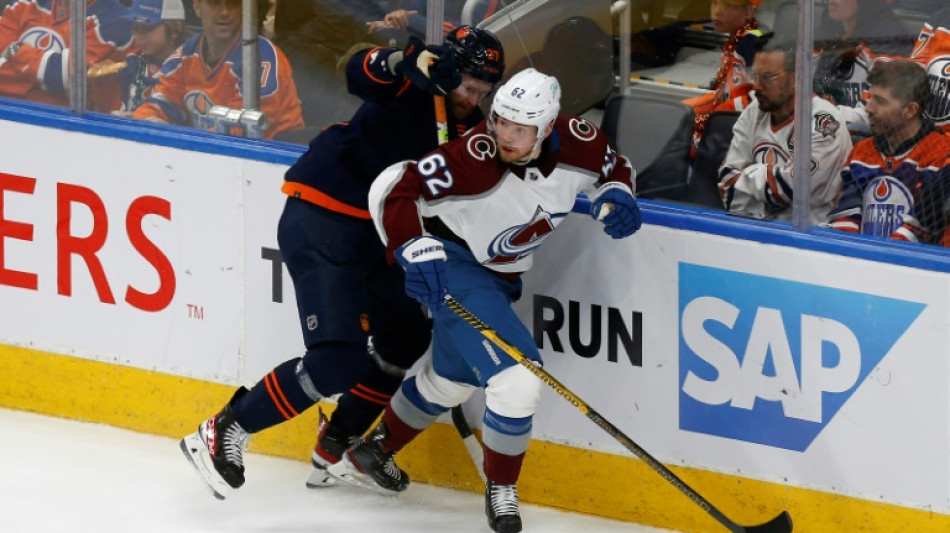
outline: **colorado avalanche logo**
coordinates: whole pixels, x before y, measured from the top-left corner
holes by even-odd
[[[466,144],[467,149],[470,154],[475,160],[482,161],[496,157],[497,148],[494,140],[491,136],[484,134],[475,134],[470,136]]]
[[[43,27],[33,27],[28,30],[21,36],[20,40],[25,44],[41,50],[57,53],[61,53],[66,49],[65,40],[55,31],[49,28]]]
[[[490,258],[484,264],[501,264],[512,263],[529,254],[542,243],[547,236],[554,231],[555,227],[551,214],[544,211],[539,205],[531,221],[524,225],[510,227],[495,237],[489,245],[487,254]]]
[[[940,125],[950,120],[950,56],[945,55],[934,58],[930,63],[928,67],[928,77],[933,98],[924,114]]]
[[[868,184],[864,194],[861,233],[881,237],[888,238],[902,225],[904,216],[911,212],[914,203],[911,191],[900,181],[889,175],[883,175],[877,177]]]
[[[835,137],[840,128],[840,124],[831,114],[825,113],[818,113],[814,115],[815,125],[815,131],[819,133],[826,138],[831,137]]]
[[[574,136],[583,141],[590,141],[594,139],[597,133],[592,124],[584,119],[578,118],[572,118],[569,122],[569,130]]]

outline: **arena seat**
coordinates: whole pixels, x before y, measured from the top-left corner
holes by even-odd
[[[606,103],[601,126],[611,145],[630,160],[632,165],[637,171],[637,197],[659,199],[682,200],[686,193],[689,170],[689,153],[693,129],[694,113],[691,107],[685,104],[656,97],[637,95],[617,96],[610,98]]]
[[[733,126],[740,115],[739,111],[716,111],[709,115],[704,135],[700,141],[692,167],[692,172],[687,189],[685,200],[689,204],[721,210],[723,206],[718,192],[718,171],[727,152],[733,136]]]

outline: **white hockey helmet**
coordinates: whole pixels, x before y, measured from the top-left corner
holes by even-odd
[[[531,67],[517,73],[498,89],[491,105],[489,125],[493,126],[497,116],[521,125],[536,126],[538,138],[535,147],[536,151],[544,137],[545,129],[557,118],[560,107],[560,85],[556,78],[542,73]]]

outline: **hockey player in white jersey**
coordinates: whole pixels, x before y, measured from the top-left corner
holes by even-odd
[[[406,293],[429,306],[434,318],[433,355],[417,375],[406,380],[385,409],[381,422],[369,436],[350,448],[328,472],[342,480],[392,495],[407,488],[410,478],[394,464],[392,456],[451,407],[465,401],[479,387],[485,388],[486,406],[483,422],[484,471],[487,478],[485,503],[489,526],[497,533],[521,532],[516,484],[530,439],[532,419],[539,401],[541,382],[441,303],[447,291],[533,361],[542,362],[531,335],[510,306],[521,294],[520,275],[531,267],[532,254],[570,213],[578,192],[589,191],[594,214],[610,203],[614,209],[602,219],[607,234],[614,238],[628,237],[639,229],[642,219],[633,193],[632,170],[627,160],[609,147],[605,135],[583,118],[559,115],[560,86],[555,78],[527,68],[514,76],[496,92],[489,118],[463,137],[444,145],[418,161],[392,165],[375,181],[370,192],[370,211],[390,257],[406,270]]]
[[[793,165],[793,124],[795,89],[795,54],[792,45],[769,46],[757,54],[753,69],[754,102],[742,112],[733,128],[734,136],[719,173],[719,188],[726,212],[762,219],[791,220],[794,188]],[[811,224],[823,224],[840,188],[840,172],[845,166],[852,143],[844,121],[835,106],[823,99],[813,95],[811,129]]]

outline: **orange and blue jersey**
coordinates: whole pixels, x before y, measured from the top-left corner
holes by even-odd
[[[24,43],[17,52],[0,67],[0,95],[43,103],[65,106],[69,104],[68,90],[69,76],[70,17],[68,0],[19,0],[6,8],[0,17],[0,50],[17,41]],[[85,43],[87,66],[106,60],[121,61],[132,43],[131,23],[121,17],[128,9],[116,0],[87,0]],[[92,108],[98,110],[99,106],[93,101]]]
[[[164,62],[158,82],[146,102],[136,109],[133,116],[141,119],[158,118],[169,123],[213,130],[214,126],[208,113],[215,105],[238,109],[243,108],[242,80],[244,76],[240,35],[237,35],[226,53],[215,65],[209,65],[202,55],[204,35],[196,35],[188,40]],[[304,128],[302,113],[289,62],[284,54],[268,39],[259,36],[258,45],[261,69],[260,110],[267,116],[269,125],[263,133],[263,138],[272,139],[282,131]]]
[[[835,206],[828,216],[832,229],[905,241],[949,245],[945,234],[947,222],[944,206],[950,198],[950,138],[938,131],[929,123],[925,123],[920,132],[893,150],[888,150],[886,141],[878,137],[867,138],[856,144],[850,155],[848,165],[842,172],[842,188]]]

